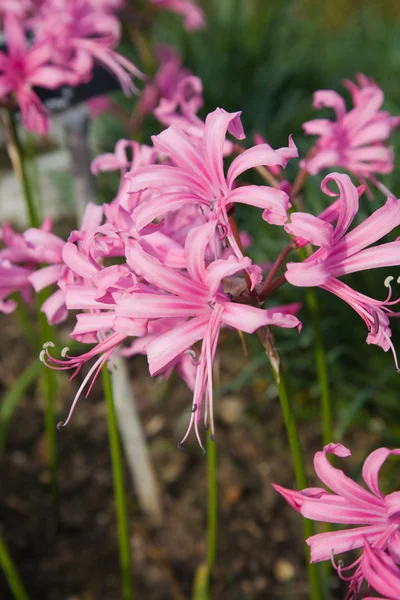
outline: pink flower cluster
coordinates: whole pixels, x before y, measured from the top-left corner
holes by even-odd
[[[141,72],[128,60],[114,50],[120,38],[120,23],[114,11],[119,8],[120,2],[115,2],[88,0],[44,0],[38,3],[21,3],[17,6],[9,2],[0,8],[3,12],[4,33],[8,52],[0,52],[0,99],[4,106],[12,106],[15,100],[20,109],[23,123],[27,129],[43,134],[48,131],[49,123],[48,111],[41,102],[33,88],[37,86],[49,89],[55,89],[64,85],[73,86],[88,82],[91,78],[95,61],[106,68],[118,79],[124,92],[128,94],[136,90],[130,77],[142,77]],[[34,37],[34,44],[28,44],[26,33],[32,30]]]
[[[341,578],[349,582],[348,599],[358,597],[364,578],[379,592],[392,599],[398,598],[400,589],[400,570],[397,565],[400,561],[400,490],[384,495],[379,488],[378,477],[380,469],[387,458],[391,455],[400,455],[400,449],[390,450],[386,448],[380,448],[372,452],[365,461],[362,470],[363,479],[369,490],[364,488],[345,475],[342,470],[335,468],[327,458],[327,453],[341,458],[350,456],[350,451],[342,445],[332,443],[316,454],[314,460],[314,466],[317,476],[333,493],[323,488],[307,488],[299,492],[274,485],[275,489],[287,500],[291,507],[302,514],[306,518],[322,522],[352,525],[356,525],[355,528],[316,534],[306,540],[311,550],[311,562],[334,560],[335,555],[364,548],[364,553],[353,563],[346,568],[341,561],[335,566]],[[350,570],[354,571],[352,575],[347,574]]]

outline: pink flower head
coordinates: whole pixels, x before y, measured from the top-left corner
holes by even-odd
[[[48,132],[48,112],[31,87],[38,86],[50,89],[54,89],[66,84],[73,85],[77,83],[76,76],[62,66],[48,65],[53,55],[52,44],[47,42],[36,43],[28,48],[24,30],[15,15],[7,13],[4,19],[4,28],[7,45],[7,54],[0,51],[0,98],[4,99],[11,93],[15,94],[17,102],[20,108],[24,126],[29,130],[44,134]]]
[[[90,80],[95,61],[111,72],[119,82],[125,95],[137,91],[130,77],[143,77],[142,73],[127,59],[113,50],[120,38],[120,26],[118,18],[109,11],[109,3],[97,2],[90,0],[44,0],[36,17],[32,20],[37,40],[44,40],[52,46],[52,62],[58,65],[65,65],[75,73],[81,84]]]
[[[389,553],[370,546],[366,539],[364,546],[363,568],[365,579],[376,591],[385,596],[385,600],[398,600],[400,597],[400,569]],[[366,598],[363,600],[375,600],[372,598]]]
[[[328,492],[323,488],[308,488],[298,492],[290,490],[274,485],[275,489],[288,501],[291,506],[306,518],[321,522],[356,525],[355,528],[316,534],[306,540],[311,550],[311,562],[329,560],[336,555],[363,547],[366,540],[373,548],[387,551],[396,561],[400,561],[400,492],[396,491],[385,496],[380,490],[378,480],[379,470],[389,455],[400,455],[400,449],[390,450],[386,448],[380,448],[371,453],[363,464],[362,475],[369,492],[345,475],[343,471],[332,466],[326,455],[331,454],[343,458],[351,455],[350,451],[342,445],[331,443],[315,454],[314,465],[317,476],[332,492]],[[337,566],[341,578],[350,580],[350,590],[360,589],[365,572],[363,558],[361,557],[348,567]],[[347,577],[344,572],[356,567],[355,575]]]
[[[185,26],[188,31],[203,28],[205,25],[205,17],[201,8],[192,0],[150,0],[155,7],[178,13],[183,17]]]
[[[211,434],[214,435],[212,369],[221,326],[229,326],[250,333],[264,325],[275,325],[283,327],[295,327],[299,325],[298,319],[291,314],[286,314],[278,308],[265,310],[234,302],[222,291],[221,280],[251,265],[249,258],[238,259],[232,256],[227,259],[216,259],[207,264],[206,260],[215,243],[216,220],[211,221],[190,231],[186,240],[186,273],[179,272],[168,267],[146,251],[141,242],[132,242],[126,246],[127,263],[135,273],[147,282],[132,292],[115,294],[116,315],[123,318],[144,319],[162,319],[171,322],[169,329],[147,343],[145,349],[148,358],[150,374],[155,375],[167,369],[186,352],[192,352],[191,347],[201,339],[202,345],[197,367],[192,406],[192,414],[188,430],[182,441],[186,439],[193,425],[198,441],[202,447],[199,428],[202,416],[206,429],[210,418]],[[185,319],[179,326],[174,321],[177,318]]]
[[[301,263],[288,263],[285,275],[288,282],[299,287],[320,287],[338,296],[348,303],[361,317],[367,325],[368,331],[367,343],[379,345],[387,352],[391,348],[398,369],[396,354],[391,340],[389,317],[394,314],[391,308],[398,301],[392,301],[390,283],[393,278],[386,278],[385,285],[390,290],[386,300],[377,300],[355,291],[339,279],[346,274],[375,268],[400,265],[400,240],[369,247],[400,225],[400,201],[390,196],[385,205],[377,210],[362,223],[349,232],[347,232],[358,210],[359,200],[358,191],[347,175],[333,173],[322,181],[321,188],[328,196],[337,195],[328,188],[329,181],[335,181],[339,188],[340,199],[338,221],[335,228],[328,222],[307,213],[295,213],[291,215],[291,222],[285,225],[285,231],[303,239],[320,248]]]
[[[313,104],[314,108],[319,109],[328,107],[334,109],[336,120],[317,119],[304,123],[303,128],[306,134],[319,136],[316,146],[316,151],[308,158],[303,161],[302,165],[310,174],[315,175],[323,169],[333,167],[342,167],[362,180],[366,178],[371,178],[377,173],[387,173],[393,171],[393,152],[385,145],[393,128],[398,126],[400,122],[400,117],[393,117],[387,112],[380,110],[384,99],[383,91],[371,80],[360,74],[357,78],[359,86],[349,81],[344,83],[351,93],[354,107],[347,113],[345,103],[342,97],[333,90],[322,90],[315,92]]]
[[[240,139],[245,138],[240,119],[240,112],[229,113],[219,108],[207,116],[201,147],[197,147],[179,127],[173,125],[159,135],[152,138],[155,148],[169,157],[173,165],[154,165],[134,170],[125,176],[131,181],[131,193],[150,188],[156,192],[148,202],[141,202],[132,215],[139,231],[152,221],[170,211],[176,210],[187,204],[195,204],[207,214],[214,214],[219,224],[227,230],[229,242],[237,251],[237,255],[242,256],[229,230],[228,210],[237,202],[263,208],[263,218],[270,223],[282,225],[287,220],[287,210],[290,205],[288,196],[285,192],[265,186],[249,185],[235,188],[235,181],[242,173],[251,168],[262,165],[279,164],[285,167],[288,160],[297,155],[297,150],[290,137],[289,147],[274,150],[266,144],[259,145],[249,149],[234,159],[225,177],[223,159],[223,148],[227,130]]]

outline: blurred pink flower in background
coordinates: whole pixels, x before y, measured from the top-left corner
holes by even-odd
[[[178,13],[183,17],[185,26],[187,30],[202,29],[205,25],[205,16],[201,8],[192,0],[150,0],[155,7]]]
[[[0,51],[0,98],[5,99],[9,94],[14,93],[21,111],[23,124],[27,129],[43,134],[47,133],[49,124],[47,111],[32,88],[32,86],[39,86],[50,89],[54,89],[65,84],[74,85],[78,82],[75,74],[66,68],[49,64],[53,56],[53,45],[47,41],[38,42],[29,47],[25,35],[25,31],[15,15],[7,14],[4,19],[4,28],[7,45],[7,54]]]
[[[388,112],[380,110],[384,99],[383,91],[370,79],[359,73],[357,77],[358,85],[350,81],[344,83],[351,93],[354,108],[347,112],[344,99],[336,92],[331,90],[320,90],[314,93],[313,107],[317,109],[332,108],[335,113],[336,120],[332,121],[328,119],[315,119],[304,123],[303,128],[306,134],[319,136],[315,149],[308,158],[302,161],[302,165],[311,175],[315,175],[323,169],[333,167],[342,167],[362,180],[371,178],[376,174],[390,173],[393,169],[393,152],[385,144],[393,129],[400,124],[400,117],[392,117]]]
[[[32,0],[0,0],[0,16],[7,14],[12,14],[17,17],[21,18],[27,15],[28,11],[33,8],[33,4]]]
[[[372,452],[365,461],[362,470],[363,478],[370,491],[366,490],[346,476],[343,471],[334,467],[327,458],[328,453],[342,458],[350,456],[351,452],[341,444],[331,443],[315,454],[314,465],[317,476],[333,493],[327,491],[323,488],[307,488],[299,492],[286,489],[274,484],[274,487],[288,502],[296,510],[306,518],[321,522],[355,525],[355,528],[316,534],[306,540],[311,550],[311,562],[329,560],[335,555],[363,547],[366,540],[374,549],[387,550],[394,560],[400,561],[400,490],[385,496],[379,489],[378,477],[381,466],[390,455],[400,455],[400,449],[390,450],[386,448],[380,448]],[[348,567],[338,567],[339,575],[350,569],[356,568],[354,575],[349,578],[351,591],[359,590],[365,575],[363,555]]]

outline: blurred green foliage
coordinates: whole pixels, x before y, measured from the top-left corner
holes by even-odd
[[[312,93],[318,89],[334,89],[348,97],[340,83],[360,71],[373,78],[385,91],[385,109],[400,115],[400,4],[394,1],[330,0],[199,0],[207,15],[208,25],[206,30],[187,34],[179,16],[160,12],[153,33],[153,42],[171,44],[181,52],[183,63],[203,81],[205,102],[202,117],[219,105],[227,110],[242,110],[248,146],[252,144],[252,135],[259,131],[273,147],[286,145],[289,132],[293,135],[302,157],[313,143],[302,134],[301,123],[317,116],[312,107]],[[363,321],[344,302],[318,289],[321,311],[322,327],[329,365],[338,437],[345,440],[361,429],[371,433],[372,444],[398,445],[400,436],[399,380],[390,354],[365,343],[367,332]],[[301,315],[304,325],[301,335],[285,331],[276,333],[303,419],[315,414],[319,393],[314,371],[313,334],[304,308]],[[264,224],[258,210],[247,209],[238,210],[239,225],[249,231],[254,241],[253,258],[266,261],[274,260],[286,239],[281,229]],[[357,289],[376,298],[385,298],[387,290],[382,283],[389,272],[372,271],[349,277],[348,282]],[[309,180],[304,191],[305,208],[316,214],[327,205],[327,198],[318,190],[322,175]],[[394,173],[385,177],[384,183],[400,196],[400,135],[393,137],[392,143],[397,154]],[[374,190],[374,201],[362,198],[361,216],[366,216],[386,200],[381,193]],[[285,285],[276,301],[281,302],[304,300],[302,290]],[[97,127],[102,127],[100,138],[111,149],[110,129],[101,118]],[[265,368],[257,358],[261,348],[256,344],[249,373]],[[144,138],[159,131],[159,125],[151,119],[144,130]],[[392,320],[394,342],[400,349],[399,321]],[[288,177],[293,179],[297,168],[296,160],[288,169]],[[392,275],[400,275],[392,268]]]

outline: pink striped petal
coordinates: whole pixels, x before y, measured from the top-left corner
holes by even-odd
[[[300,287],[309,287],[320,286],[326,283],[330,278],[330,274],[325,265],[324,262],[314,263],[310,262],[296,263],[292,262],[287,264],[286,267],[285,278],[292,285]]]
[[[223,305],[224,309],[221,316],[222,321],[227,325],[247,333],[252,333],[264,325],[275,325],[281,327],[296,327],[299,323],[298,319],[293,315],[276,313],[250,306],[231,302],[228,302]]]
[[[148,319],[171,317],[188,317],[197,316],[200,314],[210,314],[210,309],[207,303],[200,303],[168,295],[153,294],[145,293],[135,292],[117,299],[116,308],[116,315],[120,317],[130,317]]]
[[[199,204],[203,201],[203,198],[188,192],[181,192],[162,193],[143,202],[136,207],[132,214],[132,218],[138,231],[142,230],[143,228],[154,220],[164,215],[168,212],[180,209],[187,204]]]
[[[233,256],[230,256],[226,259],[218,259],[213,261],[207,268],[204,275],[204,281],[209,291],[210,297],[213,297],[217,292],[223,278],[233,275],[239,271],[250,268],[251,264],[251,260],[246,257],[239,259]]]
[[[367,581],[376,591],[384,596],[389,600],[397,600],[400,596],[400,569],[389,555],[382,550],[371,548],[370,544],[366,541],[364,546],[363,569],[363,573]],[[371,598],[370,600],[375,600]]]
[[[165,266],[156,258],[145,251],[139,242],[132,241],[126,248],[126,256],[128,264],[136,274],[141,275],[149,282],[164,290],[174,294],[180,295],[189,299],[198,299],[198,296],[205,297],[206,292],[203,286],[189,279],[183,275]]]
[[[192,175],[185,170],[177,167],[166,165],[153,165],[146,167],[141,167],[129,172],[125,176],[130,182],[130,192],[136,192],[147,189],[159,189],[163,191],[169,187],[182,187],[202,196],[207,195],[208,189],[195,174]]]
[[[93,263],[88,257],[81,253],[78,249],[74,244],[70,242],[66,242],[63,249],[63,259],[66,265],[75,273],[79,275],[84,278],[90,279],[92,276],[96,275],[100,267],[96,268]]]
[[[365,482],[371,491],[378,497],[384,497],[379,488],[378,477],[380,469],[388,457],[393,454],[398,456],[400,453],[400,449],[391,450],[386,448],[379,448],[371,453],[367,458],[364,463],[362,471],[362,475]]]
[[[146,347],[150,373],[153,376],[157,374],[177,357],[186,350],[190,349],[193,344],[204,337],[210,317],[210,315],[203,317],[197,317],[159,336]]]
[[[321,184],[321,190],[327,195],[333,197],[339,195],[341,200],[339,216],[333,237],[334,242],[337,243],[347,231],[353,220],[358,210],[359,203],[359,199],[357,187],[352,182],[348,175],[336,173],[332,173],[324,178]],[[337,185],[339,189],[339,194],[330,190],[328,184],[333,180]]]
[[[278,166],[285,167],[289,159],[298,156],[297,149],[293,141],[291,135],[289,138],[289,147],[275,150],[268,144],[260,144],[246,150],[232,161],[231,165],[228,170],[227,177],[228,186],[231,188],[234,181],[241,174],[249,169],[259,166]]]
[[[209,222],[202,226],[191,229],[188,234],[186,239],[185,246],[186,266],[191,278],[201,284],[203,284],[206,271],[205,262],[205,255],[207,247],[212,237],[215,233],[216,221],[212,219]]]
[[[227,113],[224,109],[218,108],[216,110],[208,114],[206,118],[203,139],[203,145],[202,149],[204,154],[208,173],[214,184],[222,189],[226,189],[223,161],[223,150],[227,132],[231,123],[237,126],[240,121],[241,111],[233,113]],[[238,139],[243,139],[244,134]]]
[[[332,132],[333,124],[330,120],[326,119],[316,119],[303,123],[302,127],[304,131],[307,135],[328,135]]]
[[[333,277],[338,277],[342,275],[365,270],[400,265],[400,241],[392,242],[357,252],[356,254],[343,259],[332,256],[326,261],[326,265]],[[348,251],[352,252],[351,247]]]
[[[345,475],[343,471],[332,466],[325,454],[330,453],[342,457],[350,456],[350,451],[341,444],[331,444],[324,447],[324,450],[316,453],[314,459],[314,467],[317,475],[322,482],[330,489],[334,492],[346,498],[350,501],[361,506],[365,505],[371,509],[371,504],[374,506],[382,506],[382,500],[364,489],[359,485]]]
[[[194,174],[201,179],[202,179],[205,187],[208,185],[209,176],[205,167],[204,162],[196,147],[188,136],[176,125],[172,125],[160,134],[151,138],[156,149],[161,153],[165,153],[174,162],[176,166]]]
[[[334,555],[363,547],[366,538],[370,543],[374,543],[385,531],[387,527],[378,525],[372,526],[360,527],[338,531],[317,534],[307,539],[306,542],[310,546],[311,554],[311,563],[319,562],[325,560],[330,560],[333,552]]]
[[[63,269],[63,265],[49,265],[38,270],[34,272],[29,276],[29,280],[36,292],[37,292],[52,284],[57,282],[61,276]]]
[[[287,233],[297,236],[316,246],[324,248],[330,248],[333,243],[333,228],[331,224],[324,221],[317,217],[308,213],[293,213],[291,216],[291,222],[285,225],[284,228]]]
[[[287,211],[290,206],[289,197],[286,192],[280,190],[265,186],[248,185],[237,188],[230,193],[227,202],[237,202],[262,208],[264,208],[263,219],[272,224],[281,225],[287,221]]]

